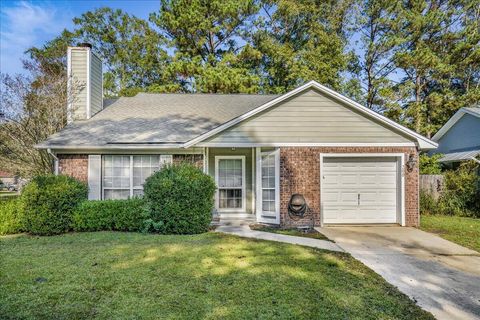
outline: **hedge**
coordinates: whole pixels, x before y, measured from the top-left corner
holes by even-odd
[[[150,209],[151,217],[150,222],[158,232],[169,234],[193,234],[207,232],[212,218],[212,210],[214,206],[214,195],[216,187],[214,180],[209,176],[196,167],[190,164],[179,164],[166,167],[147,178],[144,187],[144,193]]]
[[[79,204],[87,198],[88,190],[86,184],[80,182],[74,178],[62,175],[45,175],[33,178],[24,188],[21,195],[21,200],[25,213],[25,230],[31,234],[44,235],[50,235],[59,234],[70,230],[73,212]]]
[[[24,231],[24,218],[23,211],[19,197],[9,197],[9,199],[2,199],[0,202],[0,235],[11,234],[18,233]]]
[[[78,206],[73,215],[72,222],[72,227],[74,231],[100,231],[105,230],[128,231],[142,231],[144,222],[149,216],[144,199],[138,198],[132,198],[134,199],[122,200],[85,201]]]

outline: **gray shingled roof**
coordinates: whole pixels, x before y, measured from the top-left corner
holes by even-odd
[[[277,97],[277,95],[217,94],[156,94],[140,93],[133,97],[123,97],[116,99],[104,101],[104,110],[87,120],[75,121],[67,126],[61,131],[51,136],[37,147],[43,148],[80,147],[99,147],[118,144],[163,144],[182,143],[192,139]]]

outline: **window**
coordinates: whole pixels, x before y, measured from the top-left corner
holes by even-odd
[[[261,159],[262,197],[262,211],[267,212],[276,212],[276,172],[275,153],[269,153],[267,154],[262,154]]]
[[[244,181],[245,177],[244,166],[244,158],[242,157],[216,156],[216,177],[218,188],[218,208],[222,210],[231,210],[235,211],[244,209]]]
[[[146,179],[156,171],[158,171],[164,164],[172,162],[172,155],[138,155],[133,156],[113,155],[107,155],[103,157],[103,185],[103,199],[125,199],[129,197],[143,195],[143,185]]]

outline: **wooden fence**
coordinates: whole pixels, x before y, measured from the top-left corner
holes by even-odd
[[[442,191],[443,187],[443,175],[420,175],[419,186],[421,191],[424,191],[430,194],[436,199],[438,198]]]

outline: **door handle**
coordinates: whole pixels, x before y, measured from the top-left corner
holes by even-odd
[[[360,193],[358,193],[357,196],[357,205],[360,205]]]

